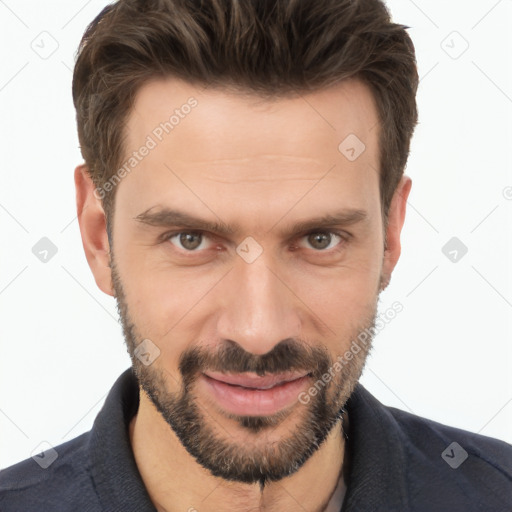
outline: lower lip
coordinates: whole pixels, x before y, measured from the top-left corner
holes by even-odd
[[[256,416],[264,416],[274,414],[291,405],[298,401],[298,396],[305,386],[310,377],[307,376],[275,386],[269,389],[252,389],[228,384],[211,378],[203,374],[199,380],[204,383],[207,391],[215,400],[224,411],[237,415]]]

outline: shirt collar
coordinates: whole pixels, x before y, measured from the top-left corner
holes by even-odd
[[[358,382],[346,405],[349,419],[349,430],[346,445],[348,452],[348,470],[346,474],[346,482],[347,488],[345,498],[341,512],[350,512],[371,510],[376,511],[385,506],[385,510],[409,510],[406,479],[406,455],[400,429],[389,411]]]
[[[136,378],[131,367],[119,377],[110,391],[102,408],[97,416],[91,431],[89,451],[91,462],[91,471],[98,497],[104,510],[109,512],[113,511],[126,512],[156,512],[144,485],[136,464],[129,438],[129,423],[138,410],[139,400],[139,390]]]

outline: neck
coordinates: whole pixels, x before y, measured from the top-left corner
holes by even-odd
[[[152,502],[159,512],[191,511],[214,512],[229,510],[249,510],[271,512],[295,511],[299,508],[307,511],[318,512],[330,511],[334,500],[339,497],[341,477],[344,472],[345,440],[343,432],[348,428],[346,411],[343,417],[343,429],[338,422],[319,449],[293,474],[279,481],[269,482],[261,489],[259,483],[251,484],[228,481],[214,476],[199,464],[185,449],[170,427],[158,412],[145,393],[141,389],[139,408],[129,427],[130,440],[138,469]]]

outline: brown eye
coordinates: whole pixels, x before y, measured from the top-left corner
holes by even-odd
[[[176,245],[179,249],[183,249],[186,251],[195,252],[199,249],[204,249],[205,239],[202,233],[190,232],[182,232],[169,236],[168,240],[174,245]],[[173,240],[177,240],[178,243],[173,242]]]
[[[331,238],[329,234],[321,233],[317,234],[313,234],[308,236],[308,241],[314,249],[324,249],[329,246],[330,242],[330,238]]]
[[[316,233],[311,233],[305,236],[308,246],[313,249],[319,251],[324,251],[332,248],[339,244],[339,242],[343,240],[341,236],[335,233],[329,232],[314,232]]]

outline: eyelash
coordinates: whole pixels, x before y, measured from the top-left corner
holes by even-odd
[[[325,250],[319,250],[311,249],[313,252],[320,253],[330,254],[338,252],[342,250],[351,237],[349,233],[332,230],[318,229],[320,230],[313,230],[298,237],[300,240],[314,234],[325,234],[334,235],[340,238],[340,242],[333,248]],[[169,242],[174,237],[181,234],[188,234],[201,235],[207,239],[208,237],[207,233],[202,231],[188,230],[183,230],[166,233],[160,237],[162,242]],[[187,254],[193,255],[193,254],[202,252],[200,250],[189,250],[176,248]],[[300,249],[300,247],[294,245],[292,250]]]

